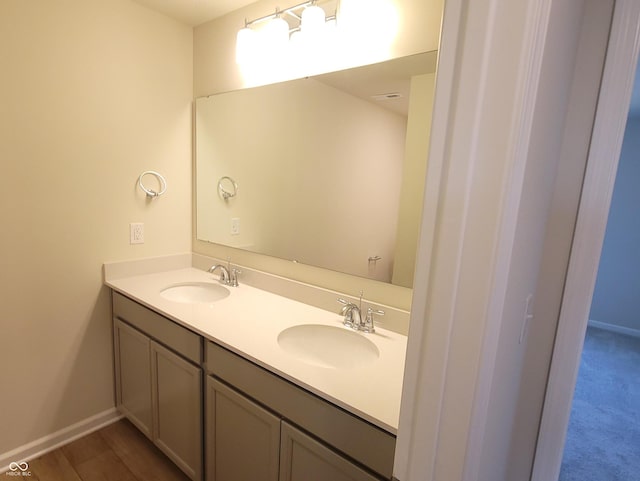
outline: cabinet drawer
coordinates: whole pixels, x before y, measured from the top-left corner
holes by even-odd
[[[378,428],[280,377],[211,342],[206,342],[206,363],[208,372],[225,381],[244,393],[345,454],[388,479],[392,476],[396,437],[387,432]]]
[[[113,315],[142,331],[149,336],[170,348],[198,365],[202,362],[202,338],[198,335],[122,295],[113,291]]]

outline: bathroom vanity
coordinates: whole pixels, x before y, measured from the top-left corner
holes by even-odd
[[[363,334],[343,326],[337,303],[335,313],[246,285],[221,289],[215,276],[194,267],[105,280],[112,289],[117,408],[192,479],[256,481],[351,480],[374,480],[391,479],[407,337],[377,326],[377,333]]]

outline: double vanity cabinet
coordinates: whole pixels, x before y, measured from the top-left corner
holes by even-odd
[[[391,479],[395,442],[394,435],[286,379],[219,344],[115,291],[113,291],[113,306],[116,398],[118,409],[193,480],[222,481],[377,481]]]

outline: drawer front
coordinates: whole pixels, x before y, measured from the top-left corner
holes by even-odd
[[[186,358],[199,365],[201,364],[203,355],[202,338],[191,331],[164,317],[128,298],[114,291],[113,296],[113,315],[142,331],[149,336],[182,355]]]
[[[392,476],[396,437],[389,433],[372,425],[332,404],[229,351],[211,342],[206,342],[206,362],[208,372],[225,381],[244,393],[345,454],[388,479]]]

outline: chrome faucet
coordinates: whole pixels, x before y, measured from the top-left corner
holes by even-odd
[[[345,306],[341,309],[341,313],[344,317],[343,324],[354,329],[358,329],[358,326],[362,323],[361,316],[361,312],[359,307],[353,303],[340,298],[337,300]]]
[[[339,303],[343,304],[343,308],[341,309],[341,313],[344,317],[343,324],[355,330],[359,330],[364,332],[371,333],[375,333],[374,320],[374,315],[385,315],[384,311],[375,309],[368,307],[365,319],[362,318],[362,299],[363,293],[361,290],[359,300],[359,305],[341,298],[336,299]]]
[[[208,272],[213,273],[219,269],[220,271],[220,283],[230,286],[235,287],[239,287],[238,278],[238,274],[241,274],[241,271],[235,268],[231,268],[230,261],[228,258],[227,263],[227,267],[221,264],[217,264],[208,269]]]
[[[226,285],[230,284],[229,283],[230,275],[228,268],[221,264],[217,264],[209,268],[208,272],[213,273],[217,270],[219,269],[220,271],[220,282]]]

